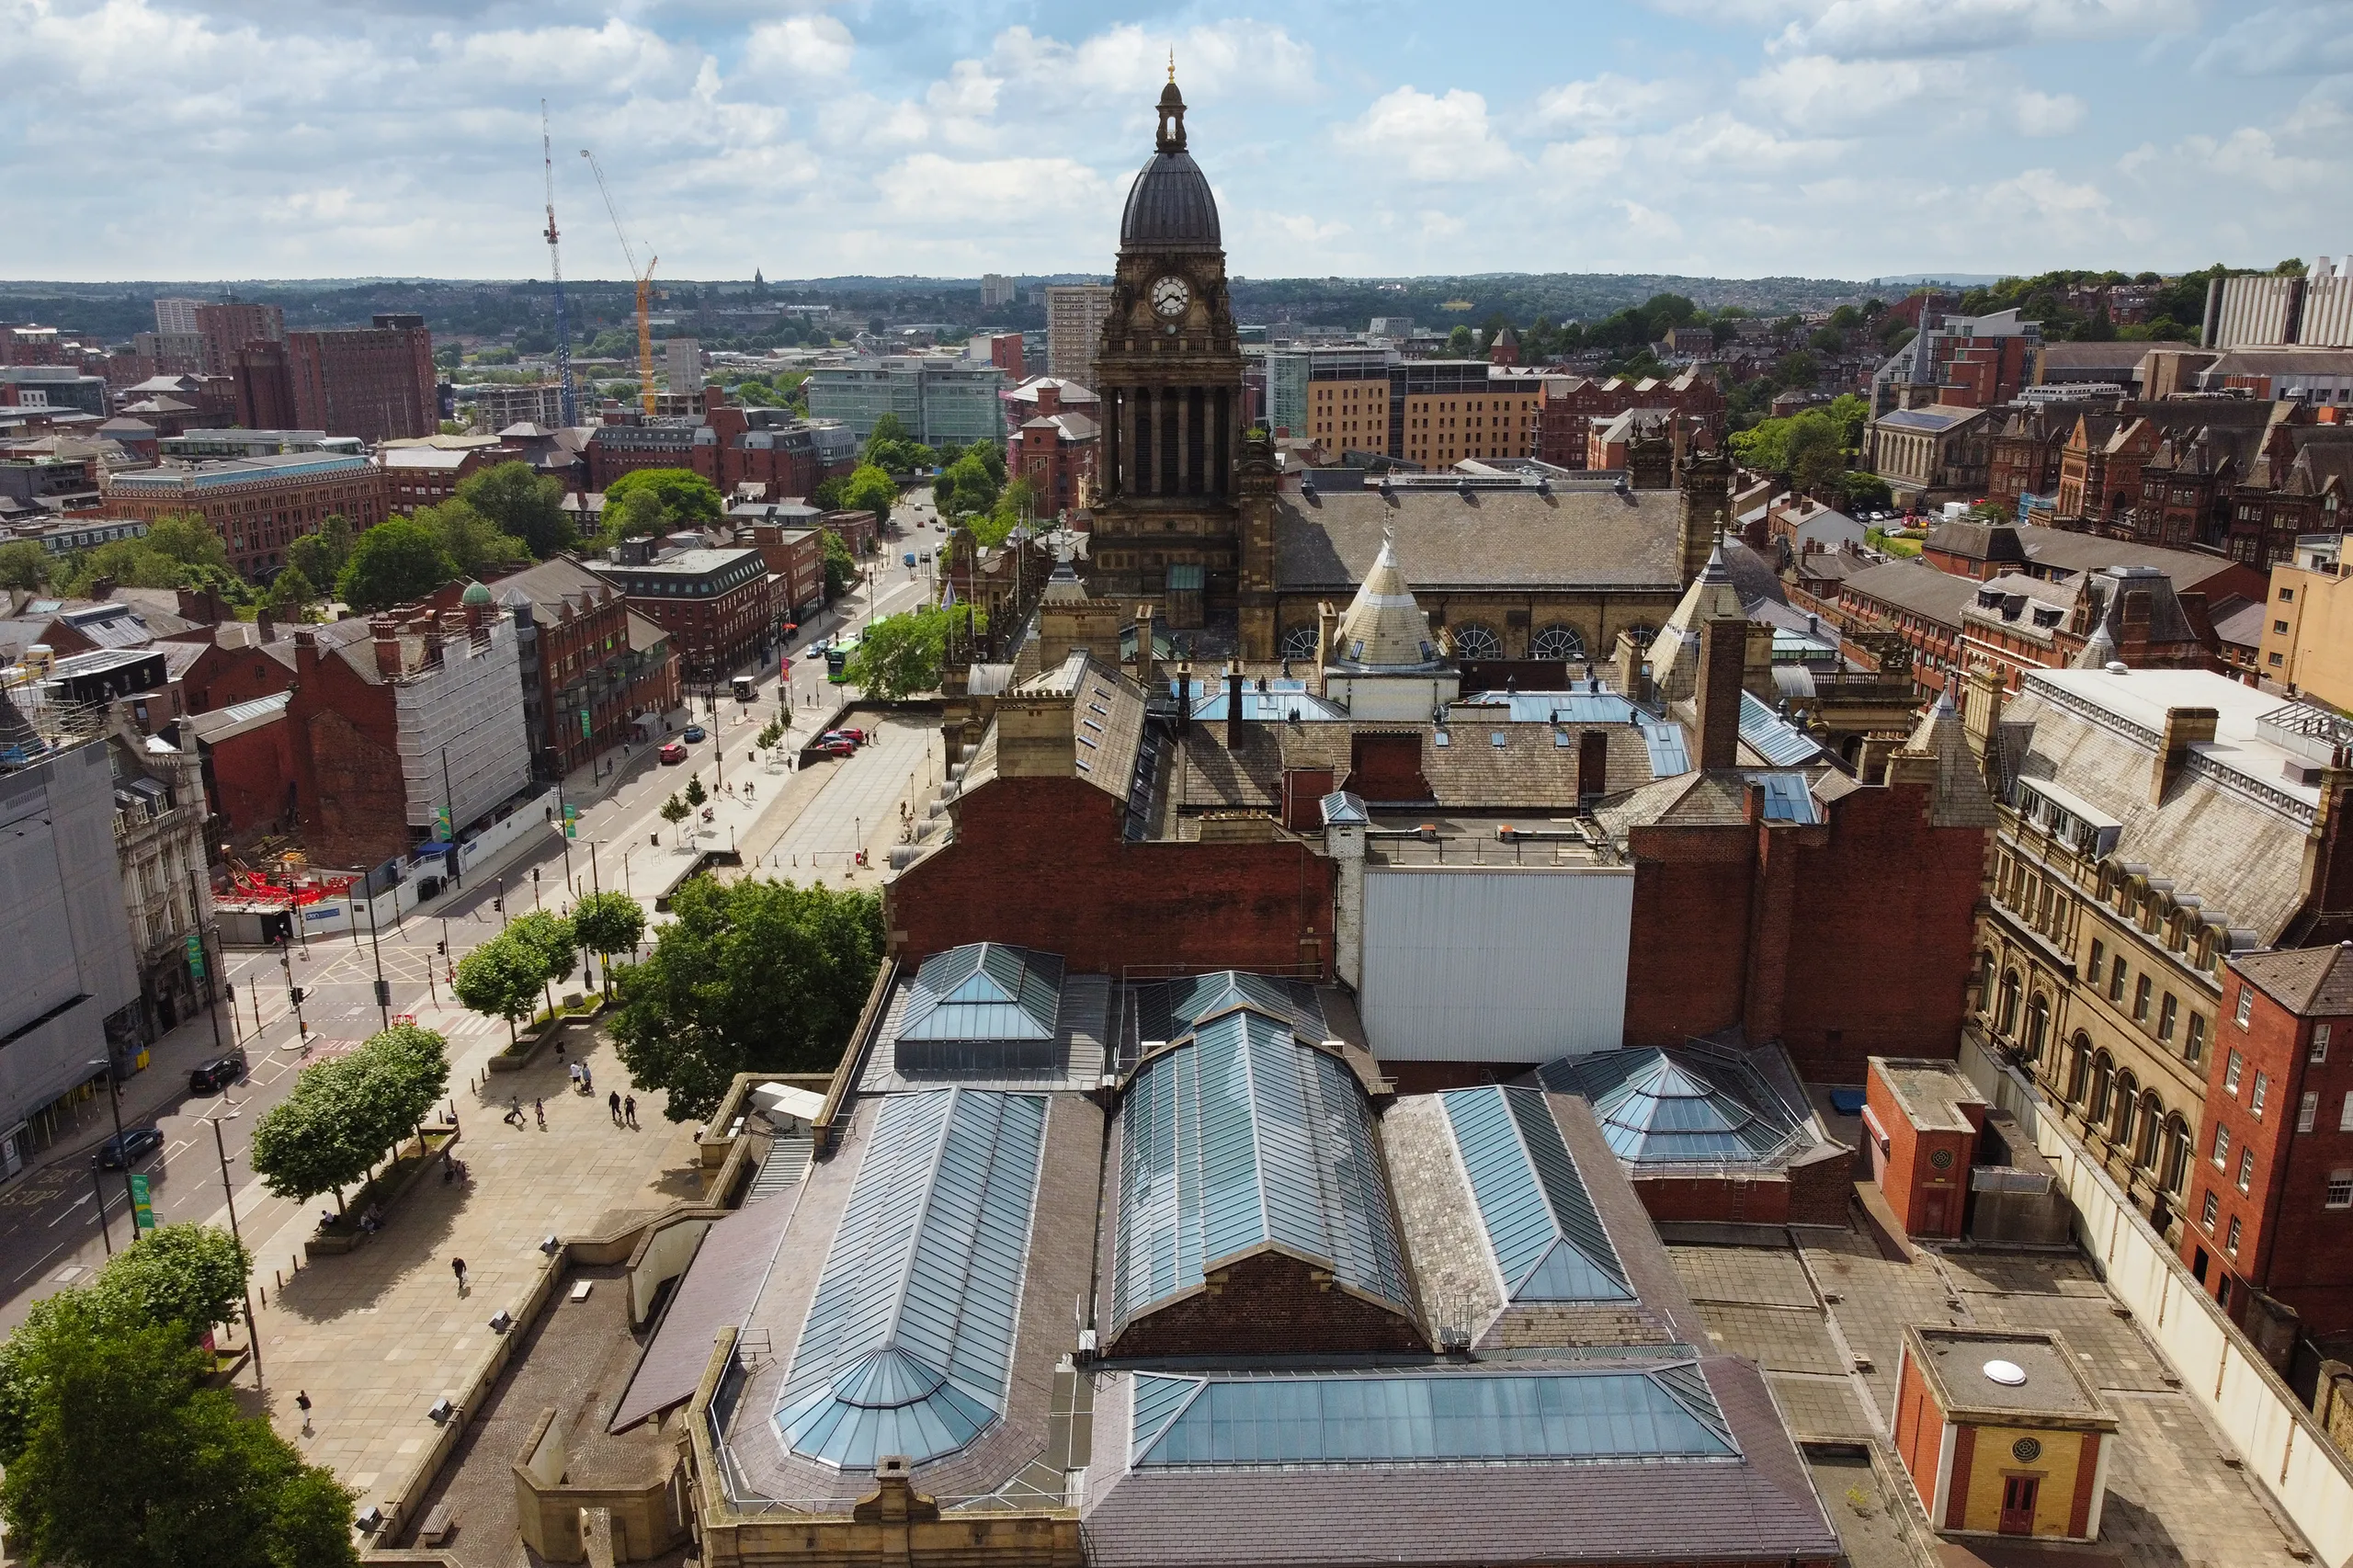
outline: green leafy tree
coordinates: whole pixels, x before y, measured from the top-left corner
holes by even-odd
[[[601,518],[599,532],[601,540],[608,546],[623,540],[651,538],[663,533],[668,527],[667,514],[659,497],[651,491],[642,490],[625,495],[616,502],[608,498]]]
[[[319,596],[313,585],[299,565],[290,563],[281,571],[262,597],[262,607],[279,621],[302,622],[313,619],[312,606]]]
[[[816,487],[811,498],[812,504],[823,510],[828,511],[844,509],[847,483],[847,478],[837,475],[822,480]]]
[[[685,820],[690,814],[691,809],[676,793],[673,793],[660,809],[659,814],[667,823],[675,826]]]
[[[994,508],[1002,487],[1003,472],[1001,460],[994,470],[985,458],[989,449],[978,442],[945,468],[935,483],[935,494],[942,512],[950,515],[985,513]]]
[[[21,1447],[7,1455],[0,1503],[13,1552],[23,1560],[81,1568],[356,1568],[358,1559],[351,1533],[353,1495],[327,1471],[305,1464],[263,1417],[242,1415],[232,1393],[199,1386],[210,1366],[173,1324],[106,1330],[85,1318],[60,1326],[40,1347],[42,1375]]]
[[[494,576],[529,559],[530,552],[522,541],[499,530],[494,523],[460,498],[420,508],[412,520],[431,534],[442,553],[451,562],[456,575],[480,579]]]
[[[724,502],[718,490],[707,480],[691,470],[680,468],[651,468],[633,472],[615,479],[605,491],[607,508],[640,491],[650,492],[661,502],[665,512],[666,528],[705,525],[718,521],[724,515]]]
[[[313,585],[334,586],[350,557],[354,541],[350,522],[339,514],[330,515],[315,532],[299,536],[288,544],[289,564],[299,569]]]
[[[821,532],[824,582],[824,595],[828,602],[839,597],[856,580],[857,569],[855,559],[839,535],[830,528]]]
[[[378,1132],[385,1143],[394,1142],[417,1128],[447,1092],[449,1072],[446,1040],[439,1033],[415,1025],[396,1025],[369,1038],[353,1055],[361,1060],[367,1096],[378,1108],[383,1122]]]
[[[574,905],[572,917],[579,945],[599,956],[606,992],[610,994],[612,954],[632,952],[642,938],[646,924],[643,907],[632,898],[620,892],[597,892],[582,898]],[[771,744],[763,731],[763,744]]]
[[[1802,350],[1790,352],[1776,362],[1772,374],[1776,384],[1785,389],[1796,389],[1814,386],[1819,381],[1819,367],[1813,356]]]
[[[358,539],[336,583],[337,597],[355,610],[364,613],[385,609],[426,597],[458,574],[434,533],[413,520],[395,517],[369,528]]]
[[[845,665],[844,677],[871,696],[892,702],[938,687],[949,632],[961,624],[965,611],[960,608],[935,607],[882,618],[870,623]],[[984,629],[985,620],[975,614],[975,630]]]
[[[515,917],[504,936],[529,953],[539,969],[551,1015],[554,1009],[552,983],[568,980],[577,969],[579,942],[572,919],[543,910]]]
[[[37,541],[25,540],[0,545],[0,587],[36,591],[47,586],[51,580],[53,568],[51,553]]]
[[[972,519],[970,527],[975,540],[983,546],[1002,545],[1017,527],[1036,521],[1036,488],[1028,478],[1017,478],[1006,487],[990,514]]]
[[[201,515],[181,514],[160,517],[151,524],[143,541],[150,550],[184,566],[210,566],[229,570],[228,548]]]
[[[1464,358],[1472,357],[1476,349],[1475,334],[1468,324],[1458,324],[1453,328],[1447,340],[1447,352],[1449,358]]]
[[[539,1005],[547,978],[537,953],[504,934],[476,947],[457,965],[452,992],[468,1009],[507,1021],[512,1047],[516,1041],[516,1021],[529,1016]]]
[[[343,1208],[343,1189],[362,1180],[385,1146],[375,1135],[381,1125],[376,1110],[364,1102],[364,1075],[349,1069],[347,1057],[317,1063],[304,1070],[289,1096],[262,1116],[251,1135],[249,1157],[253,1168],[271,1193],[300,1203],[320,1193],[333,1192],[339,1210]]]
[[[251,1257],[229,1232],[199,1223],[162,1224],[108,1262],[91,1289],[112,1299],[112,1309],[123,1319],[151,1324],[181,1324],[191,1340],[235,1315],[251,1267]]]
[[[685,801],[691,808],[700,808],[710,798],[698,775],[689,778],[685,790]]]
[[[870,455],[878,449],[913,442],[915,435],[895,414],[886,412],[878,417],[866,441],[864,451]]]
[[[533,557],[543,560],[575,543],[573,526],[563,509],[563,486],[559,480],[537,473],[527,462],[508,461],[483,469],[460,483],[456,496],[490,521],[500,533],[519,540]]]
[[[876,895],[757,879],[726,884],[699,876],[679,888],[649,959],[620,972],[612,1032],[636,1086],[667,1091],[666,1116],[680,1121],[709,1116],[738,1071],[811,1072],[835,1067],[863,1007],[881,954],[881,905]]]
[[[841,509],[871,511],[881,519],[888,520],[898,497],[898,487],[881,467],[867,464],[859,467],[850,475],[841,496]]]

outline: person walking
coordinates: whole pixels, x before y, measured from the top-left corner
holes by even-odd
[[[451,1265],[459,1291],[462,1295],[467,1288],[467,1265],[461,1256],[452,1256]]]
[[[608,1110],[612,1122],[618,1126],[622,1124],[620,1096],[617,1090],[608,1094]]]
[[[580,1080],[584,1093],[593,1094],[593,1077],[591,1070],[586,1062],[583,1061],[580,1064]]]
[[[308,1436],[312,1430],[310,1413],[313,1407],[313,1403],[305,1390],[298,1390],[296,1403],[301,1414],[301,1431]]]
[[[510,1096],[510,1108],[502,1119],[506,1122],[518,1128],[522,1127],[522,1114],[519,1105],[519,1098]]]
[[[633,1129],[638,1128],[637,1105],[633,1096],[630,1096],[623,1100],[623,1110],[626,1127]]]
[[[543,1100],[535,1097],[534,1109],[539,1130],[546,1131],[546,1122]]]

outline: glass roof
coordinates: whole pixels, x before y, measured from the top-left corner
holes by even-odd
[[[1794,767],[1813,761],[1823,755],[1823,748],[1802,731],[1751,692],[1742,693],[1740,739],[1770,765],[1782,767]]]
[[[1797,1139],[1798,1122],[1754,1070],[1739,1061],[1705,1058],[1691,1048],[1649,1048],[1596,1053],[1547,1064],[1540,1073],[1549,1087],[1584,1095],[1591,1103],[1606,1141],[1620,1160],[1637,1164],[1708,1163],[1765,1161],[1787,1150]]]
[[[1405,1279],[1363,1090],[1351,1069],[1329,1053],[1297,1040],[1289,1023],[1251,1009],[1222,1014],[1139,1067],[1122,1102],[1120,1203],[1111,1297],[1113,1335],[1160,1302],[1203,1284],[1206,1270],[1224,1259],[1270,1244],[1329,1265],[1337,1282],[1406,1311]]]
[[[1173,1040],[1193,1030],[1203,1019],[1238,1006],[1250,1007],[1297,1027],[1302,1020],[1290,984],[1282,980],[1246,971],[1223,971],[1140,987],[1136,994],[1138,1039],[1147,1040]]]
[[[1050,1040],[1055,1038],[1063,966],[1060,958],[995,943],[973,943],[949,949],[926,960],[916,972],[897,1038],[921,1041],[1002,1040]]]
[[[949,1088],[886,1096],[874,1125],[793,1356],[775,1418],[789,1451],[844,1469],[870,1469],[881,1455],[904,1455],[917,1463],[954,1451],[972,1440],[1003,1414],[1044,1135],[1047,1096]]]
[[[1135,1380],[1131,1464],[1139,1468],[1453,1464],[1737,1457],[1725,1419],[1695,1364],[1648,1370],[1394,1373],[1202,1378],[1139,1374]]]
[[[1643,722],[1640,725],[1648,752],[1654,778],[1675,777],[1693,770],[1688,750],[1682,729],[1671,722]]]
[[[1491,1085],[1446,1092],[1441,1096],[1508,1300],[1516,1301],[1620,1301],[1632,1299],[1634,1293],[1540,1090]]]

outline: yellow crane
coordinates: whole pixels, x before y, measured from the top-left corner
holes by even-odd
[[[580,155],[588,160],[620,240],[635,288],[636,318],[638,330],[642,410],[648,417],[655,415],[657,396],[654,380],[654,362],[650,324],[651,279],[659,256],[651,256],[642,273],[636,266],[634,252],[601,168],[591,151],[584,148]]]

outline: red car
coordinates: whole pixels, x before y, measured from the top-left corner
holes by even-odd
[[[860,728],[851,727],[845,727],[827,733],[846,738],[858,745],[869,744],[872,738],[871,733]]]
[[[665,765],[682,764],[687,758],[687,749],[682,742],[673,741],[663,745],[658,755],[660,762]]]
[[[858,748],[856,743],[839,734],[828,734],[817,743],[815,749],[824,755],[835,756],[853,756]]]

